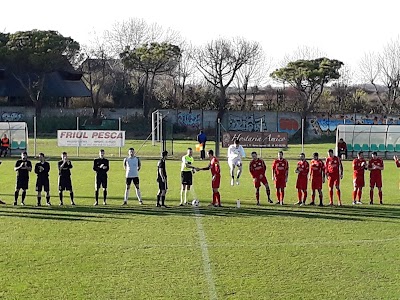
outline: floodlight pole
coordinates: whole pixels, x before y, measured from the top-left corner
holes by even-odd
[[[121,123],[121,117],[119,117],[119,121],[118,125],[119,123],[118,129],[119,127],[119,131],[121,131],[121,126],[122,128]],[[121,157],[121,147],[119,147],[119,157]]]
[[[79,117],[77,117],[77,131],[79,131]],[[77,155],[79,158],[79,142],[78,140],[77,151]]]
[[[34,132],[34,157],[36,157],[36,153],[37,139],[37,119],[35,115],[33,120]]]

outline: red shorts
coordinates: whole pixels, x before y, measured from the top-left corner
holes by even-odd
[[[329,176],[328,179],[328,185],[331,189],[334,186],[339,186],[340,184],[340,177],[336,175],[332,176]]]
[[[264,176],[260,177],[262,178],[253,178],[254,187],[257,188],[258,188],[262,185],[260,184],[267,185],[268,185],[268,182],[266,177]]]
[[[213,190],[215,188],[219,188],[220,186],[220,182],[221,176],[216,175],[214,180],[212,180],[212,186]]]
[[[311,181],[311,186],[312,190],[321,190],[322,188],[322,177],[315,178],[313,177]]]
[[[284,178],[276,178],[275,183],[276,188],[285,188],[286,186],[286,179]]]
[[[307,177],[301,176],[303,177],[298,176],[296,184],[296,189],[305,190],[307,190],[307,186],[308,182]]]
[[[370,187],[372,187],[372,188],[376,186],[377,188],[381,188],[382,186],[382,177],[380,176],[378,177],[371,177],[370,180]]]
[[[365,186],[365,183],[364,176],[360,176],[356,177],[353,177],[353,184],[355,188],[361,188]]]

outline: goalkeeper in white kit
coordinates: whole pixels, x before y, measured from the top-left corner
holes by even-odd
[[[228,151],[227,155],[228,159],[228,163],[230,170],[231,180],[231,184],[233,187],[235,180],[235,167],[239,167],[238,168],[236,176],[236,184],[239,185],[239,179],[241,175],[242,171],[242,160],[245,156],[244,148],[240,145],[239,139],[235,139],[233,144],[228,147]]]

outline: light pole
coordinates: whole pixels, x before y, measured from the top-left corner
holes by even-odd
[[[280,105],[282,101],[283,99],[284,101],[284,89],[277,88],[279,89],[276,90],[277,96],[277,108],[276,110],[277,114],[276,132],[279,132],[279,113]]]

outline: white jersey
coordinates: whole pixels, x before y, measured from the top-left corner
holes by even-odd
[[[126,171],[126,178],[130,178],[139,177],[138,170],[139,164],[140,166],[140,161],[138,157],[134,156],[135,157],[128,157],[124,159],[124,167]]]
[[[228,151],[227,155],[228,157],[228,161],[240,160],[245,157],[245,154],[244,149],[240,144],[237,148],[235,144],[233,144],[228,147]]]

